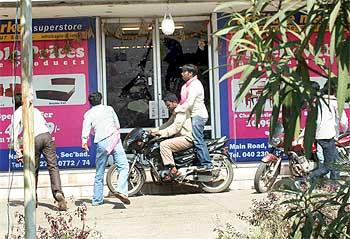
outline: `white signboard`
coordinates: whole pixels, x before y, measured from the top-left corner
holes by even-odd
[[[165,119],[163,118],[169,118],[169,112],[164,102],[165,101],[159,101],[159,104],[158,104],[154,101],[149,101],[149,118],[152,119],[157,119],[159,114],[159,118]]]

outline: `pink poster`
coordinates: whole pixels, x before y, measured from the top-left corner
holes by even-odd
[[[79,18],[75,19],[61,19],[33,21],[33,79],[32,83],[34,104],[44,115],[51,133],[55,139],[59,161],[59,166],[66,167],[78,167],[76,159],[81,157],[89,160],[89,155],[81,152],[81,127],[84,112],[90,107],[87,101],[87,96],[90,90],[96,88],[96,59],[88,59],[93,55],[90,51],[95,52],[95,39],[91,36],[93,19],[87,18]],[[14,155],[7,150],[10,139],[11,118],[14,110],[12,101],[14,94],[21,92],[21,54],[20,41],[16,46],[13,40],[15,32],[8,30],[15,29],[9,27],[14,21],[0,21],[0,26],[7,24],[8,28],[0,27],[0,50],[0,149],[3,157],[8,157],[11,161]],[[63,164],[65,158],[70,159]],[[15,61],[17,67],[13,67]]]
[[[260,122],[256,122],[253,116],[249,122],[248,120],[252,110],[256,104],[259,97],[262,93],[267,79],[263,79],[251,87],[244,98],[240,102],[236,102],[236,98],[238,94],[239,90],[242,86],[242,82],[240,82],[240,74],[237,74],[221,83],[220,93],[221,97],[221,123],[223,126],[222,133],[229,136],[230,140],[229,149],[230,155],[238,161],[252,161],[259,160],[269,151],[268,143],[268,139],[270,120],[272,109],[272,99],[266,99],[265,110],[261,117]],[[221,64],[227,65],[225,71],[220,72],[221,76],[235,68],[247,62],[249,56],[238,59],[229,52],[229,41],[223,42],[224,49],[220,54]],[[330,33],[324,35],[324,44],[320,58],[325,64],[330,64],[330,53],[329,49]],[[325,85],[326,79],[310,71],[311,80],[316,81],[320,84],[321,88]],[[305,51],[304,55],[307,64],[314,69],[318,70],[318,67],[314,63],[309,52]],[[300,14],[295,17],[301,21],[306,18]],[[283,52],[275,51],[276,60]],[[291,60],[290,67],[294,67],[297,63]],[[316,41],[317,37],[316,32],[313,41]],[[338,73],[336,67],[332,71]],[[232,37],[228,34],[227,39]],[[226,128],[225,124],[229,125]],[[290,39],[293,39],[291,35]]]

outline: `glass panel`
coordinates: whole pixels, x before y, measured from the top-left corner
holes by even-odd
[[[160,31],[161,65],[162,92],[163,96],[167,92],[173,92],[180,98],[181,87],[184,82],[181,77],[181,71],[180,67],[185,64],[193,64],[198,66],[200,72],[199,77],[203,85],[205,93],[205,103],[210,116],[210,97],[209,84],[208,61],[208,44],[207,40],[208,38],[207,27],[208,21],[175,22],[175,31],[173,35],[167,36]],[[210,117],[207,123],[210,124]]]
[[[149,110],[149,101],[153,100],[154,96],[153,77],[153,56],[152,29],[150,25],[144,23],[136,24],[129,24],[109,23],[104,26],[106,38],[106,73],[107,95],[107,102],[116,110],[122,128],[147,127],[154,127],[155,123],[154,119],[150,119]]]

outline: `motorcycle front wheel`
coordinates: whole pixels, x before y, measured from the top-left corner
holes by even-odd
[[[216,155],[210,155],[211,158],[213,163],[214,169],[220,169],[219,175],[212,181],[210,182],[201,182],[200,185],[201,189],[206,192],[212,193],[216,193],[226,191],[229,187],[233,180],[233,169],[232,164],[227,158],[227,156],[219,154],[214,154]]]
[[[132,196],[136,195],[140,191],[144,184],[146,180],[146,176],[145,171],[141,165],[135,164],[134,167],[129,169],[128,186],[128,196]],[[111,192],[115,192],[117,187],[117,182],[119,173],[118,172],[117,167],[114,163],[108,170],[106,178],[107,184],[108,187]],[[129,163],[129,167],[131,167],[131,163]]]
[[[279,160],[278,161],[262,162],[259,165],[254,178],[254,186],[255,190],[259,193],[264,193],[266,192],[272,187],[276,180],[280,172],[281,164]],[[278,167],[276,170],[274,169]]]

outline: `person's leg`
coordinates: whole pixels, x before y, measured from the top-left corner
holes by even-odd
[[[122,194],[127,197],[128,195],[128,178],[129,166],[127,158],[124,150],[122,144],[121,140],[116,146],[112,153],[113,153],[114,163],[116,164],[118,171],[117,190],[117,192]]]
[[[339,157],[338,152],[336,148],[335,141],[334,139],[330,139],[330,140],[325,141],[323,149],[324,156],[325,166],[330,173],[330,179],[338,179],[339,177],[339,172],[336,170],[332,169],[333,165],[333,164],[337,162]]]
[[[173,157],[173,152],[177,152],[190,148],[193,144],[186,139],[186,137],[182,136],[181,137],[177,137],[165,140],[160,143],[160,151],[164,166],[171,165],[175,165],[175,163]]]
[[[324,163],[320,163],[319,168],[315,170],[310,174],[310,178],[313,180],[319,177],[321,177],[329,173],[330,172],[329,167],[333,163],[337,160],[338,156],[335,146],[335,144],[334,140],[331,140],[323,139],[321,140],[317,140],[317,143],[322,147]],[[335,178],[336,177],[336,173],[334,172],[330,174],[331,179]],[[332,151],[335,150],[335,152]]]
[[[312,181],[327,174],[329,171],[325,166],[326,160],[324,156],[324,152],[326,145],[325,141],[323,140],[317,140],[317,144],[322,148],[323,156],[323,162],[319,162],[319,167],[315,170],[310,173],[310,176],[309,176]]]
[[[47,168],[49,172],[51,185],[51,188],[54,199],[58,202],[58,209],[62,211],[66,211],[67,209],[67,205],[65,199],[64,194],[62,190],[60,177],[59,170],[57,164],[56,147],[54,142],[50,134],[48,133],[47,133],[42,134],[36,137],[41,137],[43,144],[42,152],[44,156],[47,163]]]
[[[43,142],[42,142],[41,138],[37,137],[35,137],[35,166],[34,164],[35,172],[35,188],[36,200],[36,204],[38,204],[37,188],[38,182],[38,178],[40,163],[40,157],[41,155]]]
[[[104,175],[107,159],[108,157],[107,152],[103,143],[104,142],[99,142],[98,144],[97,142],[96,155],[96,172],[94,185],[94,189],[92,201],[92,205],[98,205],[103,203]]]
[[[201,166],[211,167],[212,163],[210,159],[209,152],[206,144],[204,141],[204,127],[207,120],[203,118],[198,116],[194,116],[192,119],[192,132],[194,139],[194,144],[197,151],[197,157]]]
[[[57,163],[56,148],[55,144],[50,134],[48,133],[44,133],[46,134],[41,134],[37,137],[41,137],[43,142],[43,147],[42,151],[47,163],[47,168],[49,172],[51,185],[52,194],[56,201],[60,201],[64,195],[63,191],[62,191],[60,175]],[[57,198],[56,194],[63,194],[59,196],[61,198]]]
[[[165,140],[160,143],[160,152],[161,156],[164,166],[175,165],[175,164],[172,153],[171,149],[171,145],[173,141],[174,137],[173,139],[169,139]]]
[[[316,147],[317,147],[316,151],[316,155],[319,162],[319,164],[324,164],[324,159],[323,150],[320,144],[318,143],[316,143]],[[325,176],[326,178],[330,178],[330,172],[328,172]]]
[[[177,169],[175,165],[175,162],[173,158],[173,153],[181,151],[189,148],[193,146],[193,143],[187,140],[185,136],[179,136],[181,137],[177,137],[162,141],[160,144],[160,151],[163,162],[164,165],[169,167],[169,172],[167,176],[162,180],[167,181],[171,181],[176,178],[180,176],[181,176],[181,174]]]

